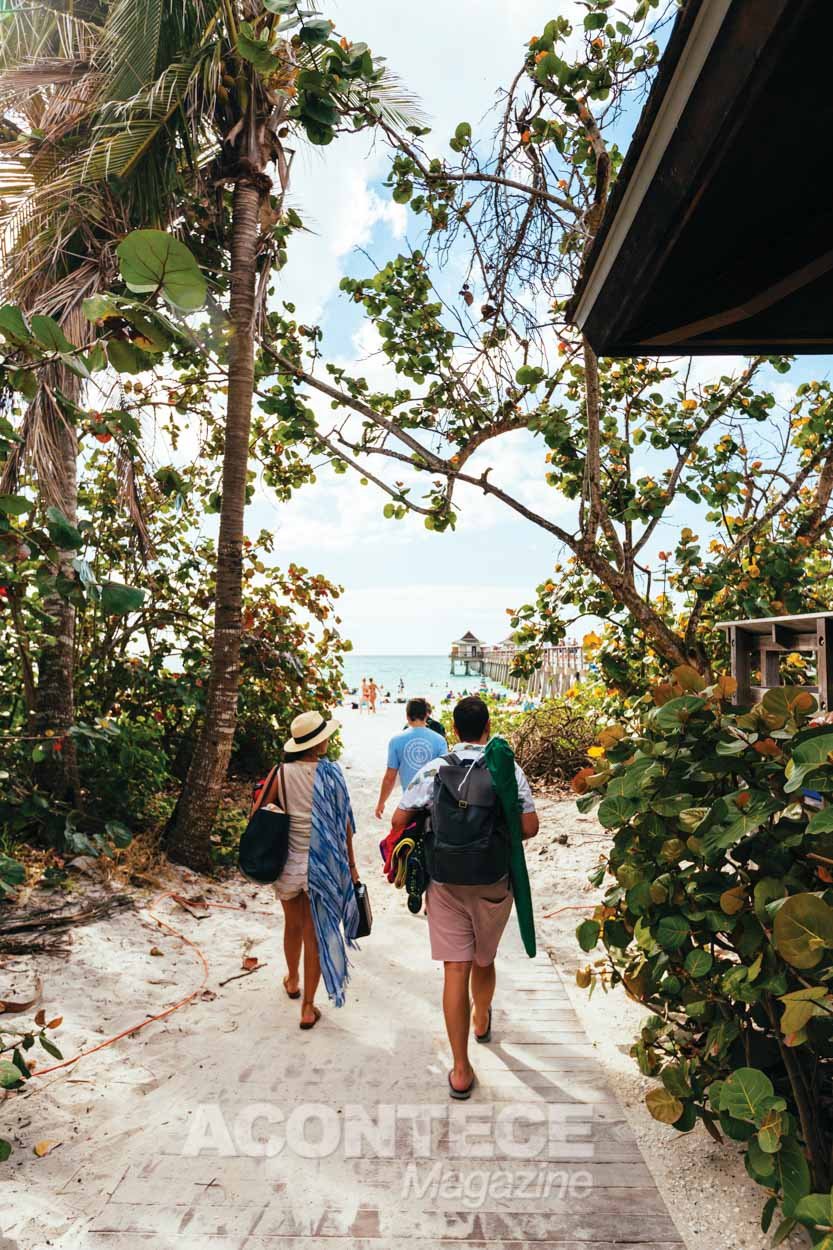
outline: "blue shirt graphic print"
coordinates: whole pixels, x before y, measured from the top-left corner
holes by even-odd
[[[413,778],[421,768],[432,760],[447,753],[449,748],[444,738],[436,732],[424,727],[415,727],[407,730],[391,739],[388,750],[388,768],[397,768],[402,788],[407,788]]]

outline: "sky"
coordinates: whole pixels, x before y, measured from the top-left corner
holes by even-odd
[[[442,654],[467,628],[488,642],[499,642],[508,632],[507,609],[534,599],[534,588],[548,577],[561,554],[548,536],[497,502],[471,490],[464,496],[456,532],[428,533],[420,515],[389,522],[381,514],[386,498],[373,485],[363,486],[352,472],[339,477],[324,467],[315,485],[300,490],[289,503],[280,503],[262,486],[247,511],[247,531],[273,530],[277,563],[297,562],[343,586],[342,629],[359,654]],[[387,154],[366,136],[342,136],[324,150],[300,145],[292,169],[291,202],[311,232],[292,236],[288,264],[277,280],[277,298],[294,302],[301,323],[320,323],[325,331],[325,356],[380,381],[382,367],[374,356],[374,332],[338,288],[342,276],[367,272],[370,264],[359,248],[382,261],[420,239],[406,208],[393,203],[383,185]],[[531,0],[523,5],[496,0],[421,0],[417,14],[401,0],[328,0],[326,11],[347,38],[367,42],[375,55],[382,55],[420,104],[442,143],[462,119],[475,129],[493,102],[495,89],[516,74],[525,43],[553,16],[578,12],[573,0]],[[478,452],[471,471],[494,465],[493,479],[532,507],[569,526],[572,506],[544,483],[544,448],[523,431],[506,436]],[[722,358],[694,362],[694,378],[703,379],[736,369],[740,361]],[[674,531],[690,522],[683,510],[670,527],[656,531],[656,549],[673,542]],[[785,402],[798,379],[794,373],[782,387]]]

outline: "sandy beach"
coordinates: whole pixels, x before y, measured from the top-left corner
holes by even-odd
[[[373,815],[388,737],[403,725],[402,706],[384,704],[376,716],[342,709],[345,769],[356,809],[358,863],[372,893],[374,932],[355,956],[347,1008],[336,1012],[322,996],[323,1020],[311,1035],[297,1030],[296,1007],[282,996],[281,914],[270,890],[236,878],[209,885],[185,871],[165,870],[155,889],[138,893],[136,910],[76,931],[68,958],[21,959],[3,968],[2,995],[22,999],[41,976],[47,1014],[65,1017],[57,1039],[68,1057],[171,1005],[202,983],[202,969],[196,950],[157,923],[160,918],[199,947],[209,965],[203,991],[184,1009],[68,1068],[31,1081],[23,1095],[6,1097],[2,1117],[16,1149],[4,1169],[6,1201],[0,1214],[0,1250],[137,1246],[286,1247],[347,1245],[379,1250],[413,1239],[426,1249],[449,1236],[478,1237],[476,1220],[449,1234],[453,1198],[440,1204],[447,1214],[424,1212],[410,1234],[387,1187],[401,1164],[363,1158],[337,1168],[331,1160],[187,1156],[188,1143],[206,1129],[206,1108],[217,1108],[222,1123],[235,1125],[244,1109],[260,1106],[262,1116],[305,1099],[344,1111],[347,1104],[446,1104],[447,1048],[440,1015],[441,969],[429,960],[425,919],[408,914],[403,895],[382,881],[377,843],[386,828]],[[534,962],[524,958],[512,919],[501,954],[496,1014],[497,1050],[473,1056],[481,1068],[485,1099],[549,1098],[556,1079],[562,1096],[586,1104],[599,1138],[598,1175],[609,1178],[580,1207],[543,1201],[529,1206],[527,1244],[557,1244],[568,1250],[615,1244],[609,1229],[635,1222],[658,1233],[615,1241],[661,1250],[747,1250],[767,1244],[758,1224],[763,1192],[746,1177],[739,1159],[698,1130],[684,1137],[650,1119],[642,1100],[648,1085],[626,1053],[641,1012],[618,991],[589,997],[574,987],[576,907],[594,901],[585,874],[604,846],[602,830],[568,800],[542,800],[542,832],[528,850],[542,952]],[[170,900],[153,898],[168,890],[219,905],[187,912]],[[567,1241],[550,1241],[547,1228],[585,1228]],[[493,1217],[497,1246],[507,1235],[499,1202]],[[237,979],[245,957],[261,961],[257,972]],[[57,1143],[42,1159],[32,1152],[40,1140]],[[479,1244],[493,1244],[481,1227]]]

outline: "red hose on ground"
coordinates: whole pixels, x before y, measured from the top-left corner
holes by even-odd
[[[156,916],[152,909],[167,898],[176,896],[174,892],[166,892],[156,898],[150,906],[145,909],[158,925],[172,934],[196,952],[203,969],[203,976],[199,985],[186,996],[171,1006],[156,1014],[148,1017],[138,1024],[134,1025],[62,1062],[30,1072],[30,1077],[46,1075],[73,1065],[81,1059],[98,1052],[120,1040],[136,1033],[151,1024],[165,1018],[195,999],[205,988],[209,975],[209,966],[205,954],[194,942],[165,921]],[[249,910],[224,904],[207,904],[205,905],[241,910]]]

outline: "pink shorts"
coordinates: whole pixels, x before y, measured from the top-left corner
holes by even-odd
[[[485,886],[459,885],[431,882],[426,893],[426,906],[432,958],[436,960],[460,962],[472,961],[484,967],[494,962],[499,942],[512,909],[513,897],[508,878],[504,878],[494,884]]]

